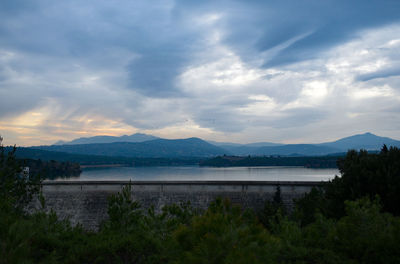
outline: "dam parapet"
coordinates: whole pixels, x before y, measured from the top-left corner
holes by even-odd
[[[87,230],[97,230],[101,222],[107,219],[108,197],[121,191],[124,186],[131,184],[131,195],[133,200],[137,200],[144,209],[154,206],[156,212],[166,205],[188,202],[195,208],[206,209],[210,203],[219,197],[229,199],[232,203],[247,208],[258,210],[263,208],[266,201],[272,201],[279,185],[282,202],[290,211],[294,204],[293,200],[302,197],[313,188],[321,185],[325,182],[275,181],[131,181],[44,181],[41,186],[42,193],[45,199],[45,205],[44,210],[48,212],[52,210],[57,214],[60,219],[69,219],[73,225],[80,223]],[[29,211],[38,209],[42,206],[39,201],[34,200],[29,207]]]

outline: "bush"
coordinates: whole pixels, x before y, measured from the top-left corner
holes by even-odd
[[[276,263],[280,245],[280,240],[273,236],[257,222],[254,214],[244,211],[237,207],[232,206],[228,200],[217,199],[208,209],[203,215],[195,216],[190,225],[181,225],[173,234],[173,244],[176,249],[175,256],[174,254],[172,263]]]

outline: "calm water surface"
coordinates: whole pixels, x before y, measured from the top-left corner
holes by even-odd
[[[336,175],[340,175],[338,169],[314,169],[299,167],[239,167],[219,168],[209,167],[187,166],[179,167],[124,167],[102,168],[85,168],[79,177],[73,177],[66,179],[58,179],[61,180],[80,180],[84,181],[97,180],[122,180],[145,181],[149,181],[168,180],[172,181],[183,180],[223,180],[276,181],[323,181],[331,179]]]

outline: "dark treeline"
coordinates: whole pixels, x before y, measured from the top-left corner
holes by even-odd
[[[323,211],[326,215],[334,217],[339,217],[345,214],[345,207],[343,201],[350,200],[355,200],[364,197],[366,197],[372,200],[378,197],[385,211],[400,217],[400,149],[396,147],[391,147],[388,149],[385,144],[380,153],[370,153],[364,150],[358,152],[354,150],[350,150],[344,158],[338,161],[338,166],[341,173],[341,177],[337,176],[322,189],[309,194],[308,198],[313,199],[315,203],[319,200],[318,210]]]
[[[0,160],[0,263],[273,263],[352,263],[400,263],[400,150],[396,148],[385,148],[378,154],[370,154],[365,151],[350,151],[338,165],[342,175],[327,183],[319,189],[315,189],[297,202],[294,211],[287,211],[282,203],[279,186],[272,201],[267,201],[263,210],[256,212],[236,207],[226,200],[217,199],[204,211],[199,211],[186,204],[166,206],[161,212],[156,213],[153,208],[144,211],[136,201],[132,200],[130,185],[126,186],[121,193],[109,197],[108,218],[96,232],[85,231],[79,226],[72,227],[67,220],[58,220],[56,215],[39,210],[30,215],[25,214],[23,209],[33,195],[37,195],[38,179],[20,174],[21,170],[12,152],[5,155],[1,149]],[[44,207],[45,201],[39,192],[39,199]]]
[[[304,156],[298,157],[272,156],[220,156],[208,159],[192,157],[188,158],[145,158],[123,157],[108,156],[84,155],[50,151],[27,148],[17,148],[16,157],[23,159],[31,159],[47,161],[56,160],[54,161],[77,163],[84,165],[94,166],[99,165],[109,165],[136,166],[179,166],[194,165],[218,167],[243,166],[299,166],[313,168],[337,168],[337,160],[345,155],[336,155],[309,157]],[[6,152],[11,151],[13,147],[5,147]]]
[[[39,175],[46,179],[53,179],[57,177],[61,177],[80,176],[81,170],[79,163],[67,162],[69,161],[63,162],[53,160],[47,161],[28,159],[23,159],[18,162],[24,167],[29,167],[29,173],[32,174]]]
[[[242,157],[238,156],[220,156],[213,158],[201,161],[200,166],[224,167],[245,166],[301,166],[311,168],[337,168],[337,160],[344,156],[334,156],[329,156],[307,157],[304,156],[300,157],[293,157],[271,156],[246,156]]]
[[[109,156],[85,155],[75,154],[60,152],[41,150],[37,149],[25,148],[18,147],[15,153],[16,157],[20,159],[30,159],[46,161],[52,161],[78,163],[81,165],[114,165],[116,164],[126,166],[174,166],[195,165],[199,164],[199,163],[202,158],[146,158],[121,157]],[[7,153],[13,150],[13,147],[5,147],[5,152]]]

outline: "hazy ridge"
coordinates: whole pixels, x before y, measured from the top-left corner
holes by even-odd
[[[173,157],[211,157],[225,154],[225,150],[219,147],[213,145],[203,140],[196,138],[189,138],[187,139],[178,139],[174,140],[164,139],[158,139],[141,142],[124,142],[102,143],[68,145],[57,145],[33,147],[31,148],[50,151],[90,155],[115,156],[132,157],[158,158]]]
[[[96,155],[114,157],[172,158],[189,157],[214,157],[220,155],[228,155],[245,156],[249,155],[258,156],[316,156],[329,155],[343,153],[350,149],[364,149],[374,151],[379,150],[385,143],[388,147],[393,146],[400,147],[400,141],[385,137],[381,137],[370,133],[365,133],[344,138],[331,142],[312,144],[284,144],[265,142],[247,144],[243,144],[224,142],[208,142],[198,138],[176,139],[165,139],[157,138],[151,135],[141,134],[136,134],[129,136],[115,137],[99,136],[88,138],[82,138],[74,140],[62,145],[38,146],[29,148],[32,149],[83,155]],[[136,142],[122,141],[127,140],[144,140],[140,142]],[[151,140],[145,140],[147,138]]]

